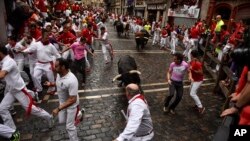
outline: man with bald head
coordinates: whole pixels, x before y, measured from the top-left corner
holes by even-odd
[[[153,136],[154,136],[153,127],[152,121],[149,109],[145,98],[144,95],[142,95],[138,85],[136,84],[129,84],[126,88],[126,96],[129,101],[127,102],[129,103],[127,111],[127,124],[124,130],[119,136],[119,137],[114,140],[115,141],[148,141],[152,140]]]
[[[225,25],[224,24],[224,20],[223,22],[221,15],[217,15],[216,18],[216,22],[217,20],[216,26],[214,31],[215,31],[216,38],[215,39],[216,41],[215,42],[219,41],[221,32],[221,26]]]

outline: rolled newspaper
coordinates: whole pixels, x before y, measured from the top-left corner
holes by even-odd
[[[128,118],[124,111],[125,110],[121,110],[121,112],[126,120],[128,120]]]

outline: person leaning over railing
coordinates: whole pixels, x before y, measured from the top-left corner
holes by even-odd
[[[239,119],[239,125],[250,125],[250,104],[249,106],[250,100],[250,62],[248,62],[246,61],[238,83],[235,93],[234,93],[230,96],[232,102],[235,102],[234,106],[230,108],[225,110],[222,112],[221,117],[223,117],[232,114],[239,113],[240,118]],[[242,49],[240,48],[235,50],[233,55],[234,55],[236,51],[241,57],[240,56],[237,60],[236,58],[236,62],[241,60],[242,61],[247,60],[245,59],[249,57],[250,48]],[[231,56],[233,57],[231,58],[235,58],[235,56]]]

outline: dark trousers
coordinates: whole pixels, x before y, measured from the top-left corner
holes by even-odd
[[[183,95],[183,82],[172,81],[172,82],[169,86],[169,95],[165,98],[165,102],[164,106],[167,107],[169,106],[169,110],[170,109],[173,109],[174,110],[181,100]],[[169,105],[169,104],[175,93],[176,90],[176,97],[174,101],[170,106]]]
[[[86,72],[85,68],[86,70],[86,65],[85,58],[83,58],[79,60],[74,60],[73,65],[73,70],[72,70],[75,75],[76,75],[77,71],[78,72],[82,75],[82,83],[85,83],[86,77]]]

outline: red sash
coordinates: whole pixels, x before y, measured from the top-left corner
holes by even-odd
[[[51,70],[54,71],[55,71],[54,62],[53,61],[45,62],[38,61],[38,63],[45,64],[50,63],[51,66]]]
[[[28,109],[26,111],[26,116],[29,117],[31,113],[32,107],[32,105],[35,105],[33,101],[32,96],[27,92],[25,88],[24,87],[21,91],[28,97],[29,101]]]

